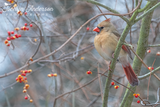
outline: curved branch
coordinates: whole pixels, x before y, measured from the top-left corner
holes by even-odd
[[[140,80],[148,77],[152,74],[153,74],[159,70],[160,70],[160,66],[150,72],[148,72],[148,73],[141,76],[138,76],[138,77]]]
[[[108,10],[113,13],[118,14],[120,13],[116,11],[117,10],[112,9],[109,7],[100,3],[96,1],[91,0],[87,0],[87,2],[100,6]],[[126,21],[127,24],[129,21],[126,17],[122,16],[118,16],[121,18],[125,21]]]

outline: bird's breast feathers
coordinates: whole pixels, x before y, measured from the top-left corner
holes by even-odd
[[[95,47],[98,52],[104,59],[108,60],[112,60],[112,55],[114,52],[116,48],[118,40],[117,41],[113,34],[109,32],[104,32],[106,33],[101,33],[95,37],[94,42]]]

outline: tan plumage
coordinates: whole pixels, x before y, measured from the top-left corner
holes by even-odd
[[[96,31],[98,33],[95,38],[94,40],[94,44],[96,49],[98,52],[105,60],[110,61],[113,59],[113,55],[117,45],[120,35],[114,26],[110,21],[110,19],[106,19],[108,20],[103,21],[99,24],[98,25],[93,31]],[[132,68],[130,65],[129,61],[128,60],[128,54],[132,59],[131,54],[131,53],[128,47],[124,45],[123,45],[119,55],[119,60],[122,64],[122,66],[125,72],[126,76],[129,81],[129,83],[133,86],[138,85],[139,81]]]

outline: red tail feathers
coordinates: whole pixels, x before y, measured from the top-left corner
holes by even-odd
[[[132,86],[137,86],[139,83],[139,81],[131,66],[128,62],[127,66],[123,66],[122,64],[122,66],[125,72],[127,78],[129,82]]]

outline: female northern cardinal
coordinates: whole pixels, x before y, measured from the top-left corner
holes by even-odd
[[[116,48],[120,35],[114,26],[110,21],[110,19],[105,19],[107,20],[103,21],[95,28],[92,30],[98,33],[95,38],[94,40],[94,44],[96,49],[98,52],[105,60],[110,61],[113,59],[114,52]],[[122,45],[122,48],[119,55],[119,60],[122,65],[123,68],[127,78],[129,82],[132,86],[138,85],[139,83],[139,81],[130,64],[128,60],[128,54],[132,59],[131,54],[131,53],[128,47],[124,45]]]

